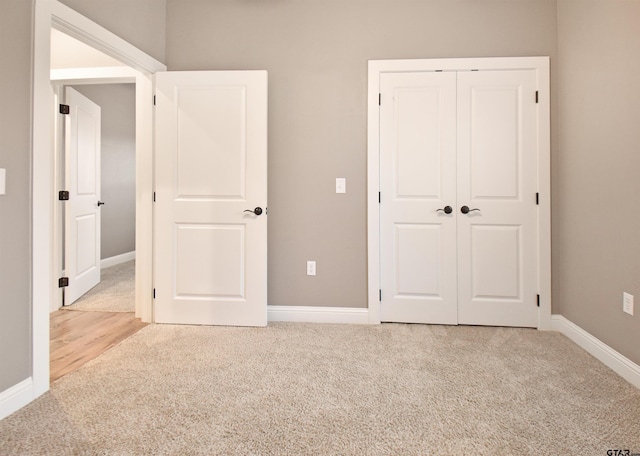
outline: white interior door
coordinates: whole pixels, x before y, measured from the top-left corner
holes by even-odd
[[[226,72],[169,72],[156,74],[156,186],[154,256],[155,295],[154,320],[158,323],[253,326],[267,325],[267,73],[263,71],[230,71]]]
[[[100,244],[101,223],[100,210],[101,172],[100,164],[101,110],[99,106],[68,86],[65,90],[65,100],[69,108],[69,115],[65,117],[65,178],[69,199],[65,205],[65,272],[70,282],[65,291],[65,306],[72,303],[100,282],[100,261],[101,257]]]
[[[380,79],[381,97],[380,115],[381,129],[380,184],[381,288],[381,320],[399,322],[457,324],[456,273],[456,122],[456,73],[423,72],[419,73],[385,73]]]
[[[536,83],[534,70],[458,72],[458,203],[458,312],[460,324],[536,327],[538,322],[537,293],[537,215],[536,196],[537,188]],[[470,209],[466,215],[459,211],[464,205]]]
[[[380,78],[380,249],[381,321],[480,325],[537,326],[537,221],[536,188],[537,183],[535,73],[531,70],[516,71],[468,71],[383,73]]]

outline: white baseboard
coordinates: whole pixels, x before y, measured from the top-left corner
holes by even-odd
[[[329,307],[282,306],[270,306],[267,307],[268,321],[289,322],[326,323],[369,324],[369,313],[367,308],[351,308]]]
[[[0,420],[8,416],[23,407],[34,399],[33,381],[31,376],[21,382],[6,390],[0,393]]]
[[[114,256],[108,258],[102,259],[100,263],[102,268],[113,266],[130,261],[135,259],[135,251],[131,251],[126,253]]]
[[[640,366],[619,353],[589,333],[561,315],[552,315],[552,330],[560,332],[611,369],[630,383],[640,389]]]

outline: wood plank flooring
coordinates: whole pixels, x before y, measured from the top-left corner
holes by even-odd
[[[93,359],[141,329],[148,324],[135,318],[134,313],[124,312],[103,312],[59,310],[50,315],[50,381],[52,382],[65,375],[75,370],[90,360]]]

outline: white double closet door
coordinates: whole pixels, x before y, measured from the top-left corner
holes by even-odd
[[[380,190],[381,320],[393,322],[537,327],[538,322],[537,289],[537,169],[536,78],[533,70],[471,71],[388,73],[381,74],[380,139]]]

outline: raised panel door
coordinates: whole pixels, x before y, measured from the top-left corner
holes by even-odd
[[[462,72],[458,74],[457,110],[458,114],[458,312],[460,324],[519,326],[537,327],[538,313],[536,302],[537,288],[537,224],[536,193],[537,178],[535,72],[528,70],[494,71]],[[466,214],[459,211],[462,206],[470,208]]]
[[[381,76],[381,105],[380,109],[381,137],[380,167],[381,171],[380,231],[381,241],[381,321],[454,324],[457,320],[456,285],[456,241],[455,214],[445,212],[443,208],[456,205],[455,116],[456,74],[452,73],[425,72],[421,73],[388,73]]]
[[[101,107],[72,88],[68,86],[65,90],[65,102],[69,107],[69,115],[65,117],[65,173],[66,187],[69,192],[69,200],[65,202],[65,273],[69,280],[69,286],[65,289],[64,304],[70,305],[101,281],[101,248],[100,244],[101,220],[99,201],[101,193]]]
[[[170,72],[156,74],[156,125],[155,284],[155,321],[161,323],[262,326],[267,324],[267,284],[266,279],[267,251],[267,75],[264,71],[225,72]],[[257,207],[263,209],[262,214],[247,211]]]

